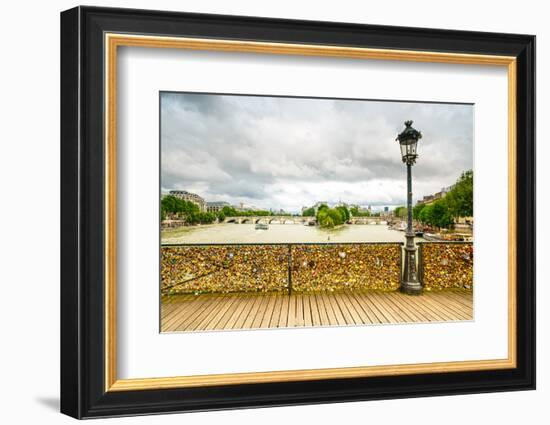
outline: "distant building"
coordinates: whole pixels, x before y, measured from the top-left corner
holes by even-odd
[[[214,201],[212,202],[206,202],[206,212],[213,213],[219,213],[223,208],[227,206],[229,207],[231,205],[227,202],[221,201]]]
[[[372,207],[369,205],[367,208],[361,207],[358,208],[358,212],[362,214],[367,213],[371,213],[372,211]]]
[[[246,211],[253,211],[258,209],[255,206],[251,205],[246,205],[245,203],[241,202],[237,205],[234,205],[232,206],[235,210],[243,212]]]
[[[430,204],[436,200],[434,196],[435,195],[427,195],[423,197],[423,199],[417,201],[417,205],[425,204],[426,205]]]
[[[417,205],[425,204],[426,205],[430,204],[446,196],[447,193],[451,191],[454,187],[454,185],[452,185],[447,187],[443,187],[440,191],[434,194],[424,196],[423,199],[417,201]]]
[[[201,212],[204,212],[206,209],[206,203],[204,199],[200,196],[196,194],[187,191],[179,190],[171,190],[168,195],[187,201],[191,202],[198,206]]]

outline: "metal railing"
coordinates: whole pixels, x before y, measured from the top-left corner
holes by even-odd
[[[419,278],[425,290],[452,288],[473,290],[473,272],[474,248],[472,242],[436,241],[419,242],[418,268]]]
[[[398,289],[401,280],[403,258],[402,251],[403,243],[387,242],[366,243],[283,243],[261,244],[252,243],[212,244],[161,245],[161,291],[162,295],[194,293],[265,292],[285,292],[334,291],[342,289],[364,289],[393,290]],[[469,242],[418,242],[418,278],[426,290],[450,288],[472,289],[473,285],[473,244]]]
[[[277,291],[298,292],[363,288],[393,290],[399,286],[402,243],[302,243],[246,244],[218,244],[162,245],[161,250],[161,293],[165,295],[183,293],[196,293],[259,292]]]

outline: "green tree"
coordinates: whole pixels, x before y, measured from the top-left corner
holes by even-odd
[[[302,211],[302,216],[313,217],[315,215],[315,211],[313,207],[311,207]]]
[[[166,196],[161,199],[161,209],[166,213],[175,213],[176,198],[172,196]]]
[[[236,209],[230,206],[224,206],[221,211],[224,215],[226,217],[233,217],[238,216]]]
[[[473,170],[469,170],[462,173],[453,188],[445,197],[451,215],[456,218],[459,217],[468,217],[473,216]]]
[[[424,224],[429,225],[433,225],[433,205],[431,204],[429,205],[425,205],[423,209],[421,211],[419,215],[419,220]]]
[[[446,228],[448,229],[454,227],[454,220],[452,215],[447,204],[446,199],[440,199],[435,202],[431,204],[424,206],[421,210],[419,214],[419,221],[430,226],[440,228]]]
[[[316,218],[319,225],[322,227],[330,228],[344,223],[344,217],[339,209],[335,208],[333,209],[326,206],[323,208],[319,208]]]
[[[342,205],[335,208],[340,212],[340,213],[343,219],[343,222],[346,222],[350,220],[351,216],[351,214],[347,207]]]
[[[420,221],[420,215],[425,206],[425,204],[417,204],[413,209],[413,218]]]
[[[399,206],[394,209],[394,214],[396,217],[403,218],[407,216],[407,208],[404,206]]]

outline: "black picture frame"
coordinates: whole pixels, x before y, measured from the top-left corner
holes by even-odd
[[[90,7],[77,7],[61,13],[61,413],[80,418],[306,404],[535,389],[535,37],[531,35],[506,34],[276,19]],[[288,43],[513,56],[517,58],[517,366],[512,369],[286,382],[114,392],[105,392],[104,293],[105,248],[104,153],[104,36],[106,32],[129,33]]]

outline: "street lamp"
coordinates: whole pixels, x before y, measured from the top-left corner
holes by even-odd
[[[422,293],[422,287],[417,277],[416,262],[416,247],[414,241],[414,235],[412,221],[412,187],[411,166],[416,163],[417,156],[417,146],[418,140],[422,138],[421,132],[416,130],[412,126],[413,121],[409,120],[404,123],[406,127],[396,138],[400,145],[402,160],[407,166],[407,223],[405,253],[405,261],[400,290],[406,294],[416,295]]]

